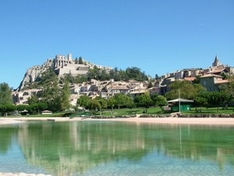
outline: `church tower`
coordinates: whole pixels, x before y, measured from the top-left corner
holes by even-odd
[[[212,67],[216,67],[221,65],[219,60],[216,54],[214,62],[212,63]]]

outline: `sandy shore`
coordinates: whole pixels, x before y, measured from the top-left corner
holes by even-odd
[[[98,119],[84,118],[78,117],[70,119],[71,118],[65,117],[56,117],[50,118],[52,117],[44,118],[25,118],[19,117],[17,118],[0,118],[0,125],[13,124],[23,123],[29,121],[78,121],[117,121],[126,122],[143,123],[147,123],[166,124],[185,124],[204,125],[234,125],[234,118],[174,118],[170,117],[166,118],[140,118],[136,117],[130,118],[123,118],[103,119]]]

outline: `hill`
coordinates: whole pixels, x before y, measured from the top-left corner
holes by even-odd
[[[80,75],[86,75],[90,69],[96,68],[102,70],[109,72],[113,68],[102,66],[96,65],[87,61],[86,61],[80,57],[78,58],[73,59],[71,54],[66,55],[68,56],[60,55],[56,55],[54,59],[49,59],[44,63],[43,64],[38,66],[34,66],[28,69],[24,76],[23,80],[22,80],[18,89],[16,90],[20,91],[25,89],[38,88],[34,83],[36,82],[40,82],[44,72],[45,74],[48,70],[52,70],[58,77],[62,77],[65,75],[70,75],[73,77]]]

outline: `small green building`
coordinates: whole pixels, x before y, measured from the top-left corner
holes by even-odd
[[[191,102],[192,104],[193,100],[184,99],[180,98],[176,98],[178,99],[174,99],[167,102],[169,103],[171,108],[171,112],[178,112],[189,111],[191,107]]]

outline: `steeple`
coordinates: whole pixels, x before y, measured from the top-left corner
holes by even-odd
[[[221,65],[219,61],[217,54],[215,57],[214,63],[213,61],[212,67],[216,67],[220,65]]]

